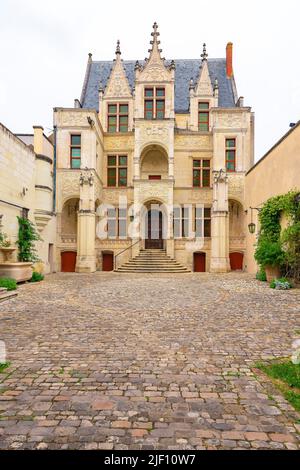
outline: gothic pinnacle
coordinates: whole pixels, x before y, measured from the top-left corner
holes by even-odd
[[[121,55],[120,44],[120,40],[117,40],[117,44],[115,53],[117,54],[115,55]]]
[[[204,43],[203,46],[203,51],[201,55],[202,59],[202,63],[204,61],[207,61],[208,56],[206,48],[206,43]]]

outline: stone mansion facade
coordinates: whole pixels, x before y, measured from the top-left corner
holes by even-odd
[[[205,45],[200,59],[168,61],[161,56],[158,26],[154,23],[148,58],[143,61],[122,61],[119,40],[113,62],[93,61],[90,53],[80,101],[75,99],[74,108],[54,108],[54,151],[56,163],[57,262],[58,269],[82,272],[111,269],[112,260],[117,256],[117,268],[145,249],[164,249],[168,255],[191,270],[222,272],[242,268],[245,249],[244,191],[245,175],[254,162],[254,118],[251,108],[243,106],[243,98],[237,96],[232,63],[232,43],[227,44],[226,59],[209,59]]]
[[[232,63],[232,43],[227,44],[225,59],[209,59],[204,43],[202,56],[194,60],[165,60],[161,54],[158,26],[154,23],[149,57],[143,61],[123,61],[118,40],[114,61],[93,61],[90,53],[80,100],[75,100],[74,108],[54,108],[54,131],[50,137],[45,137],[42,126],[34,126],[34,134],[14,134],[0,124],[0,230],[8,234],[14,247],[17,240],[17,216],[26,213],[39,230],[42,240],[36,248],[47,272],[60,271],[93,272],[97,270],[142,270],[150,264],[156,269],[156,259],[162,270],[221,272],[247,268],[246,245],[248,219],[245,190],[246,173],[254,164],[254,118],[251,108],[243,106],[243,98],[237,96]],[[0,249],[0,263],[3,257]]]

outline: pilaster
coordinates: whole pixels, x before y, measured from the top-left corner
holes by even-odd
[[[230,271],[229,252],[229,221],[228,216],[229,212],[228,201],[228,178],[225,170],[222,169],[214,172],[214,180],[213,187],[214,199],[212,215],[212,226],[211,259],[210,272],[215,273],[225,273]]]

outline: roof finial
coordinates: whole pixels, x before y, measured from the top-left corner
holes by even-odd
[[[102,81],[100,81],[98,87],[98,89],[99,93],[103,93],[104,91],[104,90],[103,86]]]
[[[160,42],[158,39],[158,38],[160,35],[160,33],[158,31],[158,24],[155,22],[154,21],[153,28],[153,33],[152,31],[151,35],[153,38],[154,39],[150,41],[151,46],[152,44],[152,49],[148,49],[150,50],[147,52],[151,52],[153,50],[154,46],[155,45],[159,46]],[[157,50],[160,52],[162,52],[162,50],[160,49]]]
[[[206,48],[206,43],[204,43],[203,46],[203,53],[201,54],[202,60],[202,62],[207,61],[208,56]]]
[[[120,40],[117,40],[117,44],[115,54],[117,55],[121,55],[120,44]]]
[[[175,70],[176,67],[175,62],[174,60],[171,60],[171,62],[169,66],[170,71],[171,70]]]
[[[214,85],[214,90],[218,90],[219,89],[219,85],[218,80],[219,79],[215,78]]]

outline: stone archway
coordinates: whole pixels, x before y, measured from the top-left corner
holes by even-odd
[[[168,157],[166,151],[161,146],[157,145],[148,145],[143,151],[141,155],[140,172],[141,179],[152,180],[160,180],[167,179],[169,174],[168,161]]]
[[[63,206],[61,214],[61,228],[60,232],[61,236],[62,243],[76,243],[77,237],[78,214],[79,206],[79,198],[73,198],[66,201]]]

